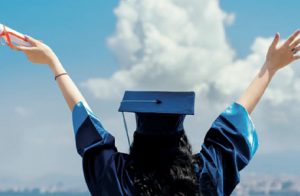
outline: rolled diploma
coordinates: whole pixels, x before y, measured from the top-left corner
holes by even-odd
[[[24,35],[6,26],[5,27],[5,28],[7,32],[11,32],[17,35],[17,36],[15,36],[11,34],[9,34],[9,35],[11,42],[12,42],[17,45],[27,46],[31,46],[32,45],[24,40],[26,40]],[[2,24],[0,24],[0,34],[2,34],[4,30],[4,25]],[[7,39],[6,36],[3,36],[3,37],[7,43]],[[17,37],[18,35],[20,37]]]

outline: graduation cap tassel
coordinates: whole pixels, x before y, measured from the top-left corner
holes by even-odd
[[[130,140],[128,130],[126,121],[125,117],[124,112],[122,112],[123,120],[126,133],[129,147],[130,147]]]

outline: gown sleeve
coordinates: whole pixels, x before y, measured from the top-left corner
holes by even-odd
[[[87,103],[80,101],[74,107],[72,113],[73,125],[75,136],[77,152],[83,157],[86,152],[95,147],[101,147],[109,149],[116,152],[117,150],[115,146],[115,141],[113,136],[105,130],[100,122],[100,120],[96,117],[87,104]]]
[[[72,113],[74,132],[75,132],[76,146],[78,152],[83,158],[83,169],[86,182],[90,192],[93,195],[121,195],[122,188],[119,183],[118,174],[118,170],[123,171],[122,169],[123,165],[116,167],[116,165],[121,165],[115,163],[118,162],[115,157],[120,157],[115,146],[115,140],[113,136],[108,132],[104,129],[98,118],[93,113],[85,102],[80,102],[75,105]],[[122,163],[123,159],[118,163]]]
[[[239,182],[240,178],[239,171],[243,169],[249,162],[254,155],[258,147],[258,140],[255,128],[249,115],[245,108],[241,105],[237,103],[232,103],[225,111],[221,113],[213,123],[206,135],[199,155],[203,161],[203,167],[200,175],[200,184],[213,184],[217,193],[217,195],[230,195]],[[212,181],[210,183],[206,183],[208,178]],[[202,187],[203,192],[207,187]]]

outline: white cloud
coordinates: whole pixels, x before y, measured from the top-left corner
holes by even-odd
[[[31,113],[32,112],[28,109],[24,107],[20,106],[16,106],[14,109],[14,112],[18,115],[22,117],[26,117],[30,115]]]
[[[115,12],[117,18],[116,31],[108,40],[108,45],[117,58],[121,68],[108,78],[91,78],[81,84],[98,99],[119,100],[124,91],[129,89],[140,90],[195,90],[202,101],[196,104],[196,111],[200,113],[195,122],[188,121],[188,128],[195,131],[190,132],[192,144],[199,143],[199,139],[203,138],[204,132],[199,133],[199,129],[207,129],[218,113],[231,101],[239,95],[249,84],[264,62],[266,53],[272,38],[257,37],[252,44],[250,54],[242,59],[237,58],[234,50],[227,41],[225,30],[225,26],[233,23],[235,19],[234,13],[226,13],[220,8],[218,0],[192,0],[188,1],[170,0],[159,1],[147,0],[140,1],[134,0],[121,2]],[[260,107],[256,111],[259,118],[255,120],[258,129],[262,129],[259,134],[262,140],[261,151],[266,152],[273,152],[277,149],[297,149],[296,145],[287,145],[296,137],[284,136],[287,146],[278,145],[275,139],[283,138],[282,128],[289,127],[291,133],[298,135],[296,126],[291,125],[288,119],[293,119],[298,111],[289,111],[289,104],[300,106],[299,100],[300,90],[300,80],[297,75],[300,71],[294,66],[280,71],[274,79],[266,93]],[[288,115],[274,123],[271,119],[278,119],[278,115],[283,111]]]
[[[217,0],[195,0],[183,3],[175,0],[157,1],[148,0],[140,1],[123,1],[115,11],[118,20],[115,34],[108,39],[108,45],[117,57],[121,69],[108,78],[92,78],[81,84],[89,89],[97,98],[104,99],[119,98],[125,89],[164,90],[193,90],[208,94],[213,90],[224,96],[234,95],[241,92],[249,83],[264,61],[266,52],[272,38],[257,37],[252,45],[251,52],[245,59],[236,59],[234,49],[226,42],[225,25],[233,23],[235,17],[234,13],[226,13],[221,10]],[[292,68],[288,67],[283,73],[279,74],[278,78],[265,97],[276,104],[289,100],[294,100],[295,96],[300,94],[299,83],[295,76]]]
[[[105,79],[100,79],[96,78],[86,81],[83,85],[92,91],[97,98],[108,98],[117,97],[118,93],[122,93],[124,89],[144,89],[175,90],[196,89],[204,92],[209,90],[209,86],[215,83],[214,76],[231,63],[234,57],[234,52],[227,43],[224,31],[224,24],[228,15],[219,8],[217,1],[193,1],[189,2],[170,1],[130,1],[124,2],[117,8],[115,12],[118,18],[116,33],[108,39],[108,44],[119,60],[121,69],[114,74],[111,78]]]
[[[234,22],[236,17],[234,13],[230,13],[226,15],[225,25],[226,24],[228,26],[232,25]]]

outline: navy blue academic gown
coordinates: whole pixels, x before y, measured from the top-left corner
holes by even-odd
[[[240,180],[239,171],[245,167],[256,152],[258,146],[258,142],[255,128],[247,112],[244,107],[237,103],[233,103],[223,112],[218,117],[213,123],[206,135],[200,152],[195,155],[199,157],[201,168],[195,165],[195,171],[201,186],[202,193],[205,195],[230,195]],[[73,119],[73,125],[75,133],[77,151],[83,158],[83,167],[85,179],[89,189],[92,195],[107,196],[127,196],[134,195],[134,187],[133,180],[126,168],[126,165],[129,160],[128,154],[120,153],[116,150],[114,137],[109,132],[105,130],[99,120],[90,109],[86,103],[80,102],[75,105],[72,113]]]

